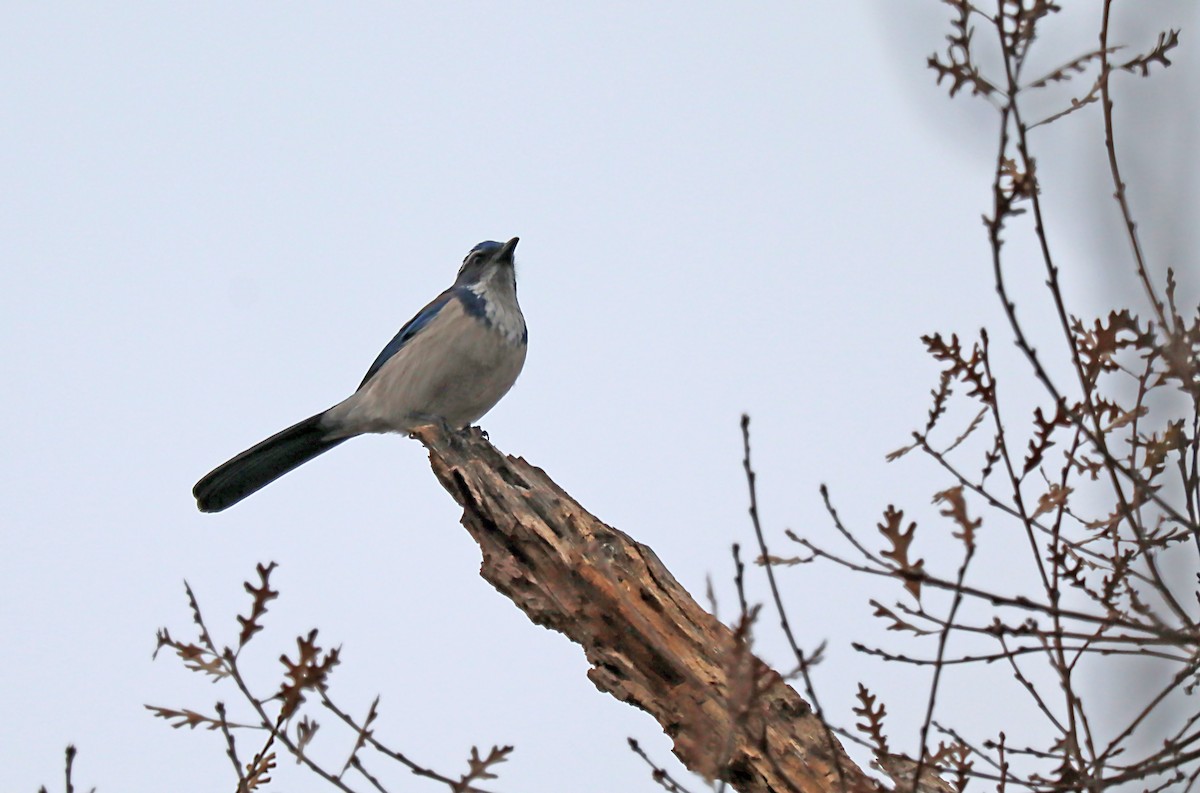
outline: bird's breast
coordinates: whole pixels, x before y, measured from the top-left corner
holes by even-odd
[[[406,432],[436,416],[455,428],[476,422],[505,395],[515,382],[523,366],[526,354],[523,319],[520,326],[519,336],[484,317],[472,316],[459,301],[450,301],[424,329],[386,362],[360,390],[329,412],[329,419],[348,435],[366,432]]]

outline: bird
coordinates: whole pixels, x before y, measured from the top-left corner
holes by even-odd
[[[269,437],[215,468],[196,483],[193,490],[200,512],[218,512],[232,506],[292,470],[349,439],[365,433],[407,433],[420,426],[433,424],[454,431],[478,421],[511,389],[524,365],[528,340],[527,326],[517,300],[514,253],[519,237],[504,243],[489,241],[479,243],[465,256],[454,283],[408,320],[374,360],[356,391],[344,400]]]

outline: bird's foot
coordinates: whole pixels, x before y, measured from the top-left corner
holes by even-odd
[[[410,415],[413,427],[432,426],[437,427],[443,436],[451,444],[464,439],[471,427],[455,428],[449,424],[444,417],[422,413],[415,413]]]

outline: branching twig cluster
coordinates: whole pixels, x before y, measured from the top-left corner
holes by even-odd
[[[373,728],[380,712],[378,696],[360,721],[330,699],[328,688],[330,676],[340,661],[340,648],[326,650],[317,644],[317,629],[298,637],[295,656],[283,655],[278,658],[284,669],[278,689],[269,696],[253,692],[242,669],[242,653],[262,629],[268,603],[280,595],[270,582],[275,563],[257,565],[257,583],[246,582],[244,586],[252,598],[248,616],[238,616],[239,630],[237,648],[219,646],[208,628],[192,588],[184,583],[197,634],[195,641],[176,640],[165,627],[158,632],[158,650],[171,649],[187,669],[210,677],[215,682],[228,684],[249,709],[249,716],[240,722],[229,719],[224,702],[215,702],[212,715],[185,708],[146,706],[153,714],[170,722],[173,727],[204,728],[222,733],[227,755],[237,776],[237,792],[242,793],[265,789],[278,762],[278,748],[341,791],[388,791],[379,771],[367,767],[381,759],[399,764],[413,774],[441,783],[455,793],[487,793],[475,783],[496,778],[495,767],[506,760],[513,748],[493,746],[484,756],[473,746],[467,759],[467,771],[456,779],[421,765],[377,739]],[[339,769],[314,757],[312,750],[320,725],[306,707],[310,697],[350,731],[353,741]],[[237,732],[250,731],[262,735],[249,762],[240,760]]]
[[[1147,265],[1119,168],[1108,86],[1118,70],[1143,76],[1167,65],[1180,33],[1168,30],[1144,53],[1115,64],[1109,58],[1120,49],[1109,44],[1110,0],[1103,4],[1098,47],[1031,81],[1024,78],[1026,59],[1041,24],[1060,8],[1050,0],[998,0],[990,11],[966,0],[945,0],[955,12],[947,51],[928,60],[952,96],[965,87],[995,104],[1000,118],[991,214],[985,217],[995,280],[1012,336],[1050,402],[1034,411],[1024,450],[1000,389],[986,330],[973,342],[935,332],[922,340],[941,370],[925,425],[890,460],[918,450],[941,465],[949,484],[935,495],[962,551],[957,570],[938,570],[916,555],[917,524],[889,505],[878,528],[883,548],[846,526],[823,488],[831,521],[851,550],[845,554],[789,532],[805,553],[773,564],[825,560],[862,574],[895,579],[904,596],[892,604],[871,603],[889,630],[934,643],[931,653],[914,655],[860,643],[856,649],[891,662],[931,667],[933,674],[916,757],[893,754],[884,729],[885,706],[864,686],[859,689],[858,726],[882,769],[903,789],[961,790],[972,777],[1037,790],[1100,790],[1134,782],[1150,790],[1193,785],[1200,776],[1200,716],[1171,714],[1165,703],[1200,686],[1200,632],[1195,574],[1180,582],[1165,573],[1176,562],[1195,572],[1200,544],[1200,309],[1180,306],[1174,271],[1160,284]],[[1097,318],[1076,317],[1067,308],[1047,233],[1030,131],[1100,101],[1111,176],[1132,252],[1132,267],[1153,313],[1148,321],[1124,307]],[[1054,738],[1046,745],[1015,746],[1002,729],[974,744],[935,718],[941,674],[950,667],[1001,661],[1051,729]],[[1074,380],[1062,384],[1053,378],[1020,319],[1006,280],[1005,236],[1013,219],[1028,212]],[[1084,664],[1126,655],[1155,659],[1163,672],[1158,687],[1122,726],[1100,728],[1079,679]],[[1012,573],[980,562],[975,552],[985,516],[990,526],[1008,523],[1023,537],[1038,594],[1030,596],[1002,586]],[[1020,100],[1026,91],[1068,82],[1095,69],[1095,83],[1059,112],[1033,124],[1024,119]],[[974,51],[976,22],[996,38],[1001,62],[995,70],[983,69]],[[982,638],[995,648],[986,652],[948,652],[951,634]],[[945,429],[955,393],[973,407],[958,428]],[[1170,733],[1142,734],[1174,717]],[[929,597],[930,589],[949,593],[945,600]],[[947,739],[933,748],[932,731]]]

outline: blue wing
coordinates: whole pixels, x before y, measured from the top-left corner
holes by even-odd
[[[402,327],[395,337],[384,347],[370,367],[359,386],[359,391],[387,361],[398,352],[429,323],[454,296],[452,290],[447,290],[430,302]]]

